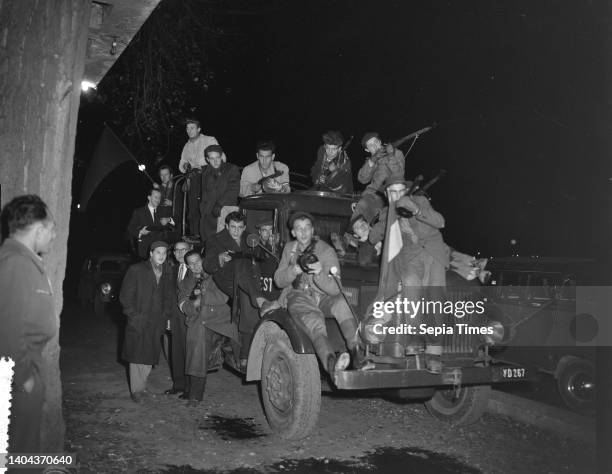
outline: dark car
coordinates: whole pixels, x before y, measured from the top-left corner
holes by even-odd
[[[260,381],[263,407],[271,428],[285,438],[298,439],[307,436],[317,426],[322,390],[380,390],[392,392],[406,398],[426,400],[426,405],[432,415],[457,424],[466,424],[477,421],[487,406],[491,383],[525,381],[529,375],[524,366],[500,362],[491,357],[489,348],[503,338],[503,329],[498,322],[490,321],[486,324],[496,328],[493,335],[460,334],[444,335],[444,369],[440,375],[426,371],[423,349],[410,351],[392,340],[373,336],[366,330],[361,333],[367,353],[376,366],[371,371],[349,370],[336,372],[328,379],[324,375],[309,339],[286,310],[281,309],[264,315],[253,335],[246,371],[246,381]],[[286,222],[294,211],[307,211],[316,218],[315,230],[317,235],[329,243],[335,233],[341,237],[348,229],[354,200],[321,192],[306,191],[286,194],[265,194],[242,199],[240,208],[247,218],[247,232],[254,233],[258,222],[271,219],[283,245],[292,239]],[[339,252],[344,294],[358,319],[362,322],[371,311],[371,306],[378,292],[379,264],[359,265],[356,252]],[[477,300],[481,285],[458,278],[466,284],[449,289],[451,300]],[[336,321],[331,317],[326,321],[329,338],[337,351],[345,351],[346,347]],[[450,325],[456,324],[455,314],[450,314],[446,322]]]
[[[108,306],[117,302],[120,288],[124,276],[128,268],[134,261],[132,255],[121,253],[105,252],[107,253],[96,253],[87,258],[84,263],[81,271],[78,289],[78,297],[82,304],[85,305],[93,302],[95,314],[99,316],[104,314]]]
[[[490,259],[487,269],[491,272],[490,286],[487,293],[497,312],[497,318],[503,321],[507,329],[507,344],[494,350],[494,354],[501,359],[529,365],[555,379],[559,394],[565,405],[576,412],[589,413],[594,412],[596,397],[596,348],[591,337],[596,335],[598,323],[594,317],[581,311],[576,289],[582,287],[582,294],[587,294],[590,287],[608,284],[605,267],[590,259],[535,257],[505,257]]]

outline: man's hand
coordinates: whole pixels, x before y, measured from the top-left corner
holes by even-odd
[[[362,220],[358,220],[354,225],[354,230],[355,234],[359,241],[364,242],[366,242],[368,239],[370,231],[370,226],[365,222]]]
[[[282,186],[276,179],[268,179],[266,183],[268,187],[268,188],[272,189],[276,191],[280,190]]]
[[[150,232],[147,228],[147,226],[145,226],[141,228],[139,232],[138,237],[139,239],[142,235],[146,235],[150,233]]]
[[[251,193],[255,194],[259,192],[261,188],[262,187],[258,184],[260,183],[251,183]]]
[[[166,206],[172,206],[172,200],[170,199],[166,199],[163,201],[163,205]]]
[[[419,213],[419,209],[418,207],[411,198],[407,196],[402,196],[398,202],[398,206],[407,209],[414,214],[418,214]]]
[[[322,270],[322,265],[320,261],[316,261],[318,262],[308,264],[309,271],[307,272],[310,274],[318,275]]]
[[[34,383],[34,378],[35,377],[31,376],[24,382],[23,387],[24,391],[27,393],[31,393],[34,387],[35,381]]]
[[[167,225],[170,221],[170,219],[166,217],[164,217],[160,219],[160,224],[163,226]]]
[[[223,252],[218,255],[219,261],[220,266],[223,267],[224,265],[232,260],[232,257],[228,251],[224,251],[226,252]]]

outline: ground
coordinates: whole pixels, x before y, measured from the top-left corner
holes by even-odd
[[[209,375],[204,402],[192,409],[175,396],[162,395],[171,385],[168,367],[162,356],[148,383],[151,395],[142,405],[135,404],[129,397],[125,367],[118,360],[119,329],[122,323],[120,314],[96,319],[92,310],[68,301],[62,317],[61,361],[66,429],[66,451],[77,454],[80,473],[149,472],[190,473],[236,472],[347,473],[361,472],[384,473],[417,471],[421,473],[512,473],[533,472],[552,473],[595,472],[595,446],[564,439],[554,434],[498,416],[486,415],[476,424],[466,428],[456,428],[431,418],[421,403],[404,403],[375,394],[355,396],[327,395],[323,397],[319,427],[312,436],[300,441],[286,441],[270,433],[260,402],[257,384],[246,384],[234,373],[224,369]]]

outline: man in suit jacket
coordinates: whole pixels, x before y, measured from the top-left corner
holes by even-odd
[[[237,205],[240,183],[240,174],[238,169],[234,164],[223,162],[223,149],[218,145],[210,145],[205,150],[206,158],[210,166],[207,166],[202,173],[202,194],[200,206],[200,234],[204,242],[206,240],[217,232],[217,220],[221,213],[221,209],[225,206],[233,206]]]
[[[171,316],[172,294],[172,275],[165,263],[168,246],[164,241],[156,241],[151,245],[150,256],[148,260],[132,265],[128,270],[123,281],[119,298],[127,319],[122,356],[129,364],[129,380],[132,399],[138,403],[142,401],[142,397],[145,391],[147,379],[153,365],[157,365],[162,347],[162,337],[166,326],[166,322]]]
[[[187,278],[188,270],[187,265],[184,258],[187,253],[192,250],[193,246],[185,241],[179,241],[174,244],[173,250],[176,263],[171,267],[172,279],[173,283],[172,288],[172,310],[170,320],[170,330],[171,334],[170,349],[170,366],[173,383],[172,387],[164,392],[169,395],[181,393],[180,398],[186,398],[186,392],[188,392],[188,386],[185,374],[186,344],[186,332],[185,317],[178,307],[178,294],[181,283]]]
[[[147,205],[140,208],[135,209],[128,225],[128,232],[131,237],[137,240],[137,252],[139,257],[143,259],[147,257],[152,242],[162,239],[162,231],[156,229],[161,226],[165,225],[170,221],[166,218],[159,218],[158,208],[161,200],[161,193],[158,189],[152,188],[149,192],[147,198]]]

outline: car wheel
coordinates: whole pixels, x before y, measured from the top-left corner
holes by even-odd
[[[557,380],[557,384],[560,395],[564,403],[572,410],[580,413],[589,414],[593,412],[595,407],[596,392],[595,385],[595,373],[594,366],[588,361],[581,359],[573,359],[562,368]]]
[[[106,303],[102,301],[99,297],[95,297],[94,300],[94,312],[96,316],[100,317],[105,315],[106,311]]]
[[[479,386],[463,386],[455,390],[454,388],[442,389],[437,390],[431,399],[425,403],[426,407],[432,416],[438,419],[449,422],[456,425],[468,425],[478,421],[487,407],[491,389],[490,385],[483,385]]]
[[[300,439],[309,435],[317,425],[320,408],[321,396],[321,387],[319,370],[316,356],[312,354],[296,354],[293,350],[289,339],[285,332],[281,330],[273,339],[269,341],[264,349],[261,379],[261,392],[264,409],[270,426],[277,434],[286,439]]]

